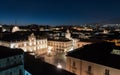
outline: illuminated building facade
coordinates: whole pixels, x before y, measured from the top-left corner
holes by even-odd
[[[78,49],[79,48],[82,47],[88,44],[91,44],[92,42],[80,41],[78,41],[76,45]]]
[[[93,31],[93,29],[89,27],[74,27],[72,28],[78,30],[83,31]]]
[[[13,32],[21,31],[20,30],[18,26],[14,26],[12,29],[12,33]]]
[[[93,44],[84,46],[84,48],[80,48],[72,51],[73,52],[70,52],[67,54],[66,69],[67,70],[71,72],[76,74],[77,75],[119,75],[120,73],[120,66],[118,66],[120,62],[119,60],[120,56],[119,54],[120,54],[118,50],[115,50],[111,47],[113,47],[112,43],[111,45],[108,45],[108,43],[100,43],[98,44]]]
[[[51,46],[52,48],[52,50],[50,51],[57,52],[66,52],[70,50],[71,50],[72,46],[72,41],[67,39],[52,39],[48,40],[48,46]]]
[[[110,40],[106,40],[104,41],[115,43],[116,46],[120,46],[120,40],[118,39],[114,39]]]
[[[47,38],[36,37],[33,33],[29,36],[27,36],[29,37],[24,40],[20,40],[22,39],[18,40],[11,41],[13,40],[8,41],[10,40],[4,40],[6,41],[2,40],[0,41],[0,45],[12,48],[20,48],[24,50],[26,52],[34,52],[38,54],[43,54],[47,52]]]
[[[83,46],[95,43],[103,42],[103,40],[99,39],[80,39],[77,43],[77,45],[76,43],[77,48],[83,47]]]

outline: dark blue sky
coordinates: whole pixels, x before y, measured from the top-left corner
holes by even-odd
[[[5,24],[14,24],[16,19],[18,24],[29,24],[33,23],[40,24],[52,24],[56,25],[63,24],[78,24],[89,23],[94,22],[101,21],[113,18],[120,17],[120,1],[118,0],[0,0],[0,23]]]

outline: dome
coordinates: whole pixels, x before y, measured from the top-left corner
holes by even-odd
[[[12,28],[12,32],[15,32],[20,30],[18,26],[15,26]]]

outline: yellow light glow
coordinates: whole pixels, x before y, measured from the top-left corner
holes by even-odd
[[[57,68],[60,68],[61,70],[62,66],[60,63],[59,63],[58,62]]]

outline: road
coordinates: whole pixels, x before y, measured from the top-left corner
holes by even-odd
[[[41,57],[44,57],[45,62],[49,63],[56,66],[59,64],[61,65],[64,70],[66,67],[66,58],[65,53],[60,53],[56,52],[56,53],[51,52],[50,54],[46,54]]]

